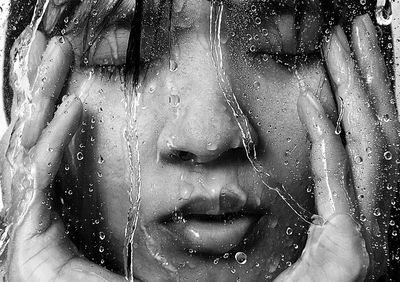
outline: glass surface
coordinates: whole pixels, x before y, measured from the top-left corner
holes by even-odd
[[[1,143],[1,184],[4,208],[1,213],[0,246],[2,276],[11,281],[125,281],[313,281],[396,280],[399,274],[398,219],[398,198],[399,128],[394,89],[395,68],[391,27],[393,18],[390,1],[254,0],[174,0],[164,1],[97,0],[67,1],[59,0],[15,1],[10,4],[5,53],[4,98],[9,127]]]

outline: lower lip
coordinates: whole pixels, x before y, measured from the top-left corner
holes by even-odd
[[[187,220],[184,222],[167,223],[167,228],[178,236],[178,238],[182,243],[184,248],[195,250],[200,253],[217,254],[222,254],[228,252],[233,248],[240,244],[246,234],[255,222],[257,221],[258,217],[254,216],[245,216],[231,220],[228,223],[208,221],[202,221],[194,219]]]

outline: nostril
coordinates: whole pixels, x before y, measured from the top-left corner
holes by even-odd
[[[170,158],[175,161],[195,161],[196,159],[196,155],[192,153],[186,151],[182,151],[176,150],[169,154]]]

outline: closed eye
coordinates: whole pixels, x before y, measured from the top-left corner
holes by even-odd
[[[118,66],[126,64],[126,53],[128,45],[129,35],[130,31],[128,29],[116,28],[115,27],[108,30],[100,37],[94,42],[89,51],[88,61],[87,66]]]

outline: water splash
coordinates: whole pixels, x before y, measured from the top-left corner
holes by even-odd
[[[33,171],[31,171],[29,166],[21,166],[22,160],[27,158],[28,152],[22,144],[22,134],[25,122],[24,116],[32,114],[32,101],[31,86],[28,77],[28,70],[29,56],[32,44],[39,26],[43,18],[44,12],[49,4],[49,0],[38,0],[35,5],[34,12],[30,25],[25,30],[25,34],[18,39],[20,41],[13,57],[13,68],[16,78],[14,86],[16,91],[14,93],[19,93],[18,100],[19,106],[16,113],[17,119],[15,123],[9,145],[6,152],[6,159],[10,167],[10,175],[11,179],[17,176],[17,171],[22,170],[24,178],[18,187],[12,186],[13,192],[19,198],[14,200],[9,210],[2,210],[2,216],[0,226],[0,277],[5,277],[8,267],[7,252],[8,244],[13,235],[14,227],[18,226],[24,218],[33,200],[35,195]],[[2,186],[1,189],[6,189]]]
[[[264,168],[257,157],[255,144],[250,131],[248,121],[241,108],[232,89],[229,79],[225,71],[224,65],[223,54],[221,44],[221,29],[222,17],[224,10],[224,3],[220,0],[214,0],[211,2],[210,13],[210,39],[212,55],[218,78],[218,82],[226,101],[233,113],[240,130],[243,144],[246,152],[247,157],[263,184],[268,188],[278,193],[278,194],[295,213],[306,222],[311,223],[320,224],[320,220],[314,220],[320,217],[311,213],[297,203],[282,184],[274,181],[269,173]]]

